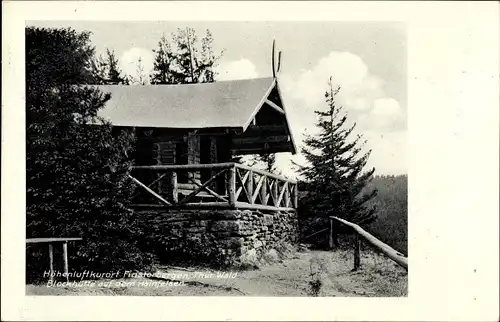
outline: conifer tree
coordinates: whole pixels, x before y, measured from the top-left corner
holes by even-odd
[[[336,104],[336,95],[340,92],[340,87],[335,89],[330,78],[325,96],[328,109],[324,111],[315,111],[318,118],[316,125],[319,129],[319,135],[306,135],[305,146],[301,149],[307,161],[307,165],[299,167],[299,173],[305,178],[307,194],[301,200],[302,215],[314,220],[316,226],[314,230],[322,229],[318,226],[328,227],[328,216],[336,216],[358,224],[368,224],[376,218],[375,209],[366,206],[366,202],[374,197],[377,191],[373,190],[366,193],[362,193],[363,188],[367,185],[372,178],[375,168],[363,172],[371,151],[363,153],[362,149],[366,142],[360,134],[351,141],[351,136],[356,124],[347,127],[347,113],[342,113],[342,107]]]
[[[175,57],[170,44],[166,37],[163,35],[158,44],[158,48],[153,50],[155,57],[153,69],[150,79],[151,84],[174,84],[174,78],[172,74],[171,69],[173,65]]]
[[[106,63],[107,67],[107,84],[114,85],[124,84],[126,85],[130,84],[127,76],[123,76],[121,71],[118,66],[119,64],[118,60],[115,55],[114,50],[112,51],[108,49],[106,51],[107,59]]]
[[[148,81],[148,79],[146,75],[144,70],[144,66],[142,62],[142,57],[138,57],[136,64],[136,76],[137,77],[133,78],[133,83],[140,85],[146,85]]]
[[[213,38],[211,32],[207,29],[205,36],[199,39],[194,29],[190,28],[185,29],[179,29],[174,33],[172,33],[172,40],[171,44],[163,35],[158,44],[158,48],[154,50],[155,56],[154,68],[150,78],[152,84],[179,84],[200,83],[215,82],[215,67],[222,54],[216,56],[213,51]]]
[[[92,61],[94,57],[94,48],[90,45],[89,32],[79,33],[71,29],[50,29],[27,27],[26,32],[26,208],[26,236],[31,237],[63,237],[70,236],[81,237],[85,240],[78,246],[78,250],[70,254],[70,260],[78,269],[109,272],[124,269],[145,269],[150,259],[139,251],[138,238],[141,234],[135,222],[137,217],[127,209],[134,186],[128,176],[131,164],[127,154],[132,151],[134,142],[133,133],[128,132],[114,133],[111,124],[97,117],[97,111],[102,108],[110,96],[87,84],[95,84],[95,77],[92,73]],[[44,263],[36,265],[27,271],[34,272],[33,268],[45,268]]]
[[[100,55],[91,59],[90,66],[91,64],[91,72],[92,84],[101,85],[117,85],[122,84],[129,85],[129,78],[127,75],[123,75],[121,71],[118,66],[119,64],[118,60],[115,55],[114,51],[106,49],[106,58]]]

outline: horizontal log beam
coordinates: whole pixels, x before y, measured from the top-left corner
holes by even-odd
[[[144,166],[132,166],[132,170],[149,170],[161,172],[163,171],[182,170],[189,170],[212,169],[225,169],[229,168],[234,167],[247,171],[252,171],[259,174],[282,181],[288,182],[294,184],[298,183],[294,180],[259,169],[250,167],[243,164],[231,162],[226,163],[208,164],[199,164],[177,165],[166,165]]]
[[[236,208],[239,209],[251,209],[262,210],[281,211],[294,211],[297,209],[285,207],[277,207],[268,205],[252,204],[241,202],[237,202],[236,204]]]
[[[132,166],[132,170],[148,170],[161,171],[184,170],[192,170],[215,169],[224,169],[233,167],[236,163],[228,162],[227,163],[205,164],[195,164],[173,165],[165,165],[143,166]]]
[[[238,168],[243,169],[248,171],[252,171],[259,174],[276,179],[296,184],[296,181],[293,180],[282,176],[270,173],[264,170],[262,170],[255,168],[250,167],[243,164],[239,164],[237,163],[234,165]]]
[[[292,152],[292,144],[290,143],[286,145],[273,145],[266,143],[268,146],[267,148],[262,145],[263,146],[236,146],[231,149],[232,153],[237,155],[240,154],[256,154],[271,153],[288,152]]]
[[[249,125],[248,129],[240,136],[257,136],[261,135],[265,133],[267,135],[273,135],[288,134],[288,129],[286,125],[287,124],[276,124],[274,125]]]
[[[261,137],[263,136],[247,137],[234,137],[232,140],[233,144],[251,144],[255,143],[259,144],[270,143],[285,143],[290,141],[288,135],[273,135],[275,136]]]
[[[265,103],[281,114],[285,115],[285,111],[280,107],[276,104],[268,99],[266,99]]]
[[[26,239],[26,243],[54,243],[59,242],[64,243],[70,241],[81,241],[82,239],[83,238],[75,237],[70,237],[66,238],[62,237],[55,237],[53,238],[28,238]]]
[[[388,245],[379,240],[375,237],[363,229],[358,225],[337,217],[333,216],[329,217],[336,220],[352,228],[362,237],[369,243],[388,257],[407,270],[408,268],[408,260],[405,256]]]
[[[178,208],[192,208],[196,209],[211,208],[220,208],[253,209],[261,210],[278,211],[297,211],[293,208],[281,207],[276,207],[268,205],[251,204],[244,202],[236,202],[234,207],[230,206],[228,202],[207,202],[205,203],[187,203],[180,206],[170,206],[154,204],[136,204],[130,205],[134,208],[159,208],[163,209]]]

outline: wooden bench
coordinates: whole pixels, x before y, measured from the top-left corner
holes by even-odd
[[[54,275],[54,263],[53,248],[53,244],[62,243],[63,255],[64,271],[67,281],[69,281],[69,276],[68,255],[67,245],[68,241],[81,241],[83,238],[72,237],[67,238],[30,238],[26,239],[26,244],[33,243],[49,243],[49,268],[50,270],[49,281],[53,281]]]

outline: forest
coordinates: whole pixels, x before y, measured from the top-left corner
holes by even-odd
[[[369,201],[369,205],[376,206],[377,212],[377,219],[366,228],[378,238],[408,256],[407,244],[408,236],[408,175],[378,175],[367,185],[367,189],[377,189],[378,193],[373,199]]]

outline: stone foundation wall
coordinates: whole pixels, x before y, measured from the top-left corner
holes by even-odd
[[[298,233],[298,222],[296,212],[264,212],[253,210],[145,210],[136,212],[152,233],[152,241],[157,243],[166,254],[173,254],[202,261],[214,261],[228,265],[234,265],[252,263],[257,261],[267,252],[286,244],[293,244],[297,241]]]

